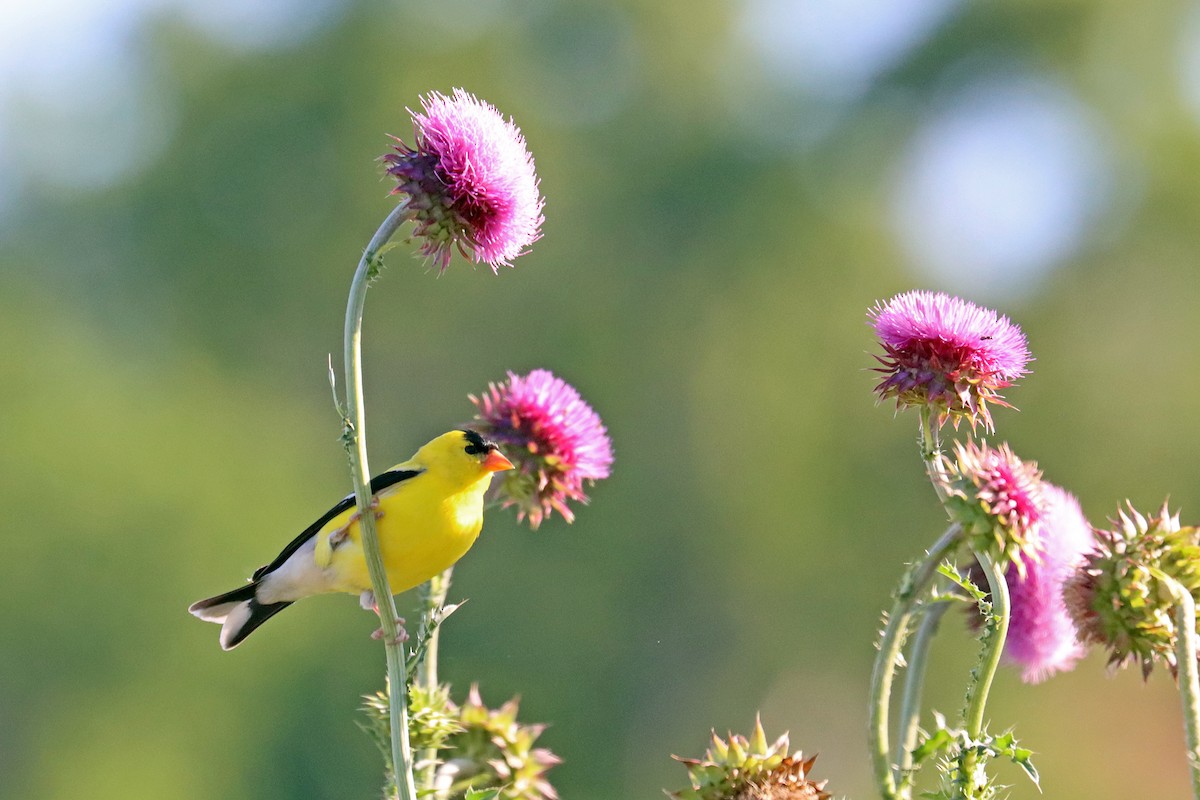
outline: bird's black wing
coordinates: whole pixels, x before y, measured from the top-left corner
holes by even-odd
[[[253,573],[252,580],[256,581],[280,567],[301,547],[331,520],[356,505],[356,497],[352,494],[337,503],[302,532],[280,552],[272,562],[259,568]],[[372,495],[376,495],[383,490],[421,474],[422,470],[403,469],[405,470],[390,470],[373,477],[370,486]]]

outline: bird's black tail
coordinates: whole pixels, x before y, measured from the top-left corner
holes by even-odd
[[[268,619],[291,604],[292,602],[260,603],[256,595],[258,585],[256,581],[232,591],[193,603],[188,610],[200,619],[221,624],[220,644],[223,649],[228,650],[236,646]]]

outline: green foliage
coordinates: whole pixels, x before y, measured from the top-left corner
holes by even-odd
[[[993,758],[1006,758],[1020,767],[1033,783],[1040,788],[1040,777],[1032,762],[1032,751],[1019,746],[1013,733],[1008,731],[998,736],[991,736],[986,730],[976,739],[972,739],[965,730],[947,726],[944,716],[934,713],[935,727],[931,732],[924,734],[913,754],[914,766],[918,768],[925,762],[934,759],[941,775],[941,783],[938,790],[921,794],[931,800],[994,800],[1005,787],[996,783],[987,774],[986,764]]]
[[[464,794],[464,800],[499,800],[500,796],[501,790],[497,788],[487,789],[482,789],[468,788]]]

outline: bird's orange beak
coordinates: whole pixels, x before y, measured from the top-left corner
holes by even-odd
[[[498,450],[491,450],[482,463],[483,469],[489,472],[496,472],[514,469],[513,463]]]

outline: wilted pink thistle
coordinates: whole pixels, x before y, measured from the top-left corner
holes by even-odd
[[[1056,486],[1043,482],[1042,492],[1043,504],[1034,550],[1035,557],[1027,565],[1023,576],[1012,566],[1007,574],[1011,603],[1010,625],[1004,654],[1007,661],[1021,668],[1023,680],[1028,683],[1040,682],[1059,671],[1071,669],[1086,650],[1077,637],[1076,628],[1063,596],[1063,589],[1094,544],[1092,527],[1083,514],[1076,497]]]
[[[501,446],[516,468],[505,473],[496,490],[505,507],[517,505],[519,519],[529,518],[531,527],[535,529],[556,509],[570,523],[575,517],[568,505],[569,500],[586,503],[588,499],[583,490],[584,483],[608,477],[613,458],[610,440],[599,417],[574,388],[548,371],[539,369],[523,377],[509,371],[507,382],[489,385],[487,392],[470,398],[477,408],[475,428]]]
[[[394,152],[381,157],[398,183],[392,194],[405,194],[417,237],[423,239],[422,252],[444,271],[449,264],[453,246],[472,260],[489,264],[495,272],[499,265],[508,265],[540,237],[543,201],[540,195],[534,163],[520,130],[489,104],[458,88],[450,98],[436,92],[420,99],[424,113],[410,112],[414,126],[414,148],[395,137]]]
[[[940,478],[945,494],[945,506],[951,518],[962,526],[970,546],[977,552],[988,552],[994,559],[1011,563],[1020,575],[1025,573],[1026,562],[1036,558],[1036,551],[1045,505],[1042,477],[1036,463],[1021,461],[1005,443],[993,448],[985,443],[968,442],[955,444],[955,461],[946,460]]]
[[[869,310],[868,315],[886,353],[876,357],[883,366],[876,370],[887,376],[874,388],[881,399],[895,398],[898,406],[927,406],[936,412],[939,426],[950,419],[956,427],[964,417],[974,426],[981,422],[987,431],[995,430],[988,404],[1010,407],[998,392],[1025,374],[1030,357],[1025,336],[1015,324],[993,311],[942,293],[911,290]]]

